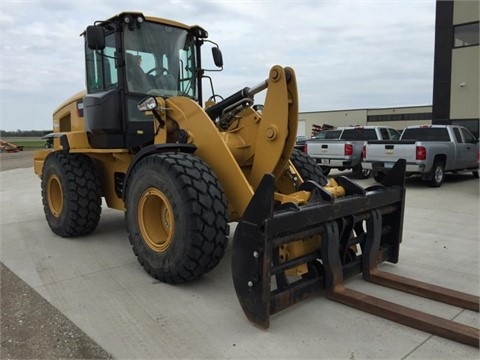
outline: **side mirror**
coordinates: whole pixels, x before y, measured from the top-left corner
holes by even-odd
[[[95,25],[91,25],[87,27],[86,32],[86,40],[88,48],[92,50],[101,50],[105,49],[105,41],[104,28],[101,26]]]
[[[214,62],[217,67],[222,68],[223,68],[223,57],[221,51],[218,47],[212,47],[212,53]]]

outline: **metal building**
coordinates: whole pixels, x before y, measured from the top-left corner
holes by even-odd
[[[468,127],[475,136],[479,137],[479,100],[480,96],[479,91],[480,76],[479,71],[480,66],[479,59],[480,52],[479,47],[479,36],[480,4],[479,0],[469,1],[462,0],[442,1],[436,1],[436,17],[434,67],[433,102],[432,123],[437,124],[456,124]]]
[[[314,126],[332,126],[336,127],[343,126],[352,126],[356,125],[361,126],[369,125],[382,126],[390,126],[400,131],[409,125],[428,125],[432,123],[432,106],[426,105],[424,106],[394,107],[386,108],[364,109],[353,109],[329,111],[307,112],[303,112],[299,113],[299,120],[298,135],[302,135],[311,136]]]

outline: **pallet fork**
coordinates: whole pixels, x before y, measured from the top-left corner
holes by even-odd
[[[479,347],[479,329],[421,312],[344,287],[344,279],[362,273],[365,280],[402,291],[478,312],[479,308],[479,297],[406,278],[380,271],[376,266],[385,261],[397,264],[402,233],[405,193],[405,160],[399,160],[380,185],[364,189],[344,177],[339,177],[334,180],[346,190],[346,197],[335,199],[320,187],[310,182],[305,183],[306,190],[313,191],[311,203],[300,206],[293,205],[274,210],[275,178],[270,175],[265,175],[236,229],[233,245],[232,272],[236,293],[245,314],[250,321],[263,328],[268,328],[270,316],[308,297],[323,292],[330,299],[414,328],[469,345]],[[311,252],[284,262],[279,255],[281,246],[319,234],[321,238],[321,246]],[[301,264],[308,264],[308,273],[298,278],[287,277],[287,271]],[[362,249],[353,254],[351,248]]]

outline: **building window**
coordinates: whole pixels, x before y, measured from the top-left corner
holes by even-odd
[[[399,121],[408,121],[415,120],[413,121],[424,120],[432,120],[432,113],[428,112],[429,113],[407,113],[399,114],[377,115],[367,115],[367,122],[378,122]]]
[[[468,46],[479,45],[479,22],[474,22],[476,23],[472,23],[460,25],[454,27],[454,48],[464,47]]]

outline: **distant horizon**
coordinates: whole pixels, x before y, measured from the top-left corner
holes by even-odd
[[[32,134],[33,135],[25,135],[23,136],[30,137],[36,137],[41,136],[54,131],[51,129],[46,129],[42,130],[36,129],[30,129],[26,130],[22,129],[12,130],[4,130],[0,129],[0,135],[3,137],[5,137],[4,133],[10,133],[27,132],[31,132],[40,133],[36,135]]]

